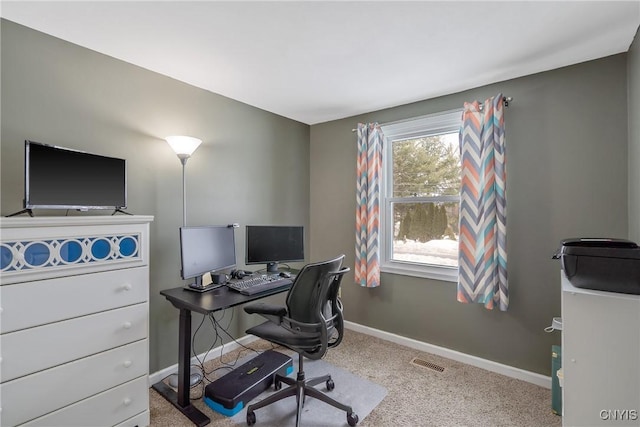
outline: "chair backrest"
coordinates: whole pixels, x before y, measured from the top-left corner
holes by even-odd
[[[338,297],[338,292],[342,276],[350,269],[341,267],[345,256],[341,255],[334,259],[305,265],[296,278],[287,296],[286,302],[287,306],[288,318],[294,321],[297,325],[306,324],[311,327],[306,331],[311,334],[318,333],[318,348],[308,353],[304,353],[308,358],[321,358],[328,347],[337,345],[342,338],[343,326],[342,305]],[[332,337],[337,330],[338,337]]]

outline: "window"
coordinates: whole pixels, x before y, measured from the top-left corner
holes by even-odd
[[[461,170],[459,150],[459,131],[461,120],[461,109],[381,126],[385,137],[383,163],[385,180],[381,192],[381,271],[457,282],[458,272],[459,197],[461,181]]]

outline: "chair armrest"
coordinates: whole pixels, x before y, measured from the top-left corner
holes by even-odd
[[[286,315],[287,311],[286,307],[271,304],[263,303],[259,303],[255,304],[244,306],[244,311],[249,314],[258,314],[268,316],[274,316],[281,317]]]
[[[335,276],[339,275],[341,276],[345,274],[350,271],[350,268],[348,267],[343,267],[339,270],[334,272],[329,273],[330,276]]]

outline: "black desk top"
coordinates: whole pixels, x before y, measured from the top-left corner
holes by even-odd
[[[203,314],[207,314],[216,311],[225,309],[284,292],[288,292],[289,288],[279,289],[275,289],[258,294],[248,296],[232,290],[225,286],[209,291],[200,293],[187,290],[182,287],[174,288],[161,291],[160,294],[164,296],[178,309],[186,309]]]

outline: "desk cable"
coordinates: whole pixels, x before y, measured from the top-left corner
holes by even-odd
[[[190,365],[196,367],[202,372],[202,379],[191,386],[192,389],[200,385],[200,396],[190,397],[190,400],[198,400],[202,398],[204,394],[205,382],[205,378],[208,382],[212,382],[207,376],[223,367],[217,368],[210,372],[205,371],[204,364],[209,355],[220,339],[220,344],[222,349],[225,347],[218,331],[218,327],[222,327],[217,319],[216,319],[211,312],[208,316],[203,315],[201,321],[194,331],[191,338],[191,350],[198,363]],[[205,353],[202,361],[199,357],[195,346],[196,336],[204,324],[206,317],[210,320],[214,329],[214,339]],[[220,320],[224,319],[227,310],[223,310],[222,315]],[[230,325],[233,318],[233,312],[231,318],[227,327]]]
[[[202,320],[193,333],[191,342],[192,352],[195,356],[199,364],[191,366],[196,366],[201,370],[203,379],[199,382],[193,385],[192,388],[200,384],[202,390],[199,396],[190,398],[190,400],[197,400],[201,398],[204,392],[205,380],[209,383],[213,381],[209,376],[219,370],[226,369],[231,370],[236,367],[238,361],[242,355],[243,351],[246,350],[260,354],[261,352],[245,345],[237,341],[228,331],[234,317],[234,309],[230,310],[231,314],[228,321],[227,325],[223,325],[222,322],[226,316],[227,309],[225,309],[218,320],[213,313],[209,313],[207,316],[203,316]],[[195,350],[195,346],[196,336],[204,324],[205,318],[208,318],[214,330],[215,337],[201,360]],[[222,336],[223,334],[228,337],[242,349],[237,354],[234,361],[226,362],[222,359],[224,355],[224,348],[225,344]],[[215,368],[208,372],[205,369],[204,364],[211,352],[218,342],[220,339],[220,354],[219,358],[221,366]]]

